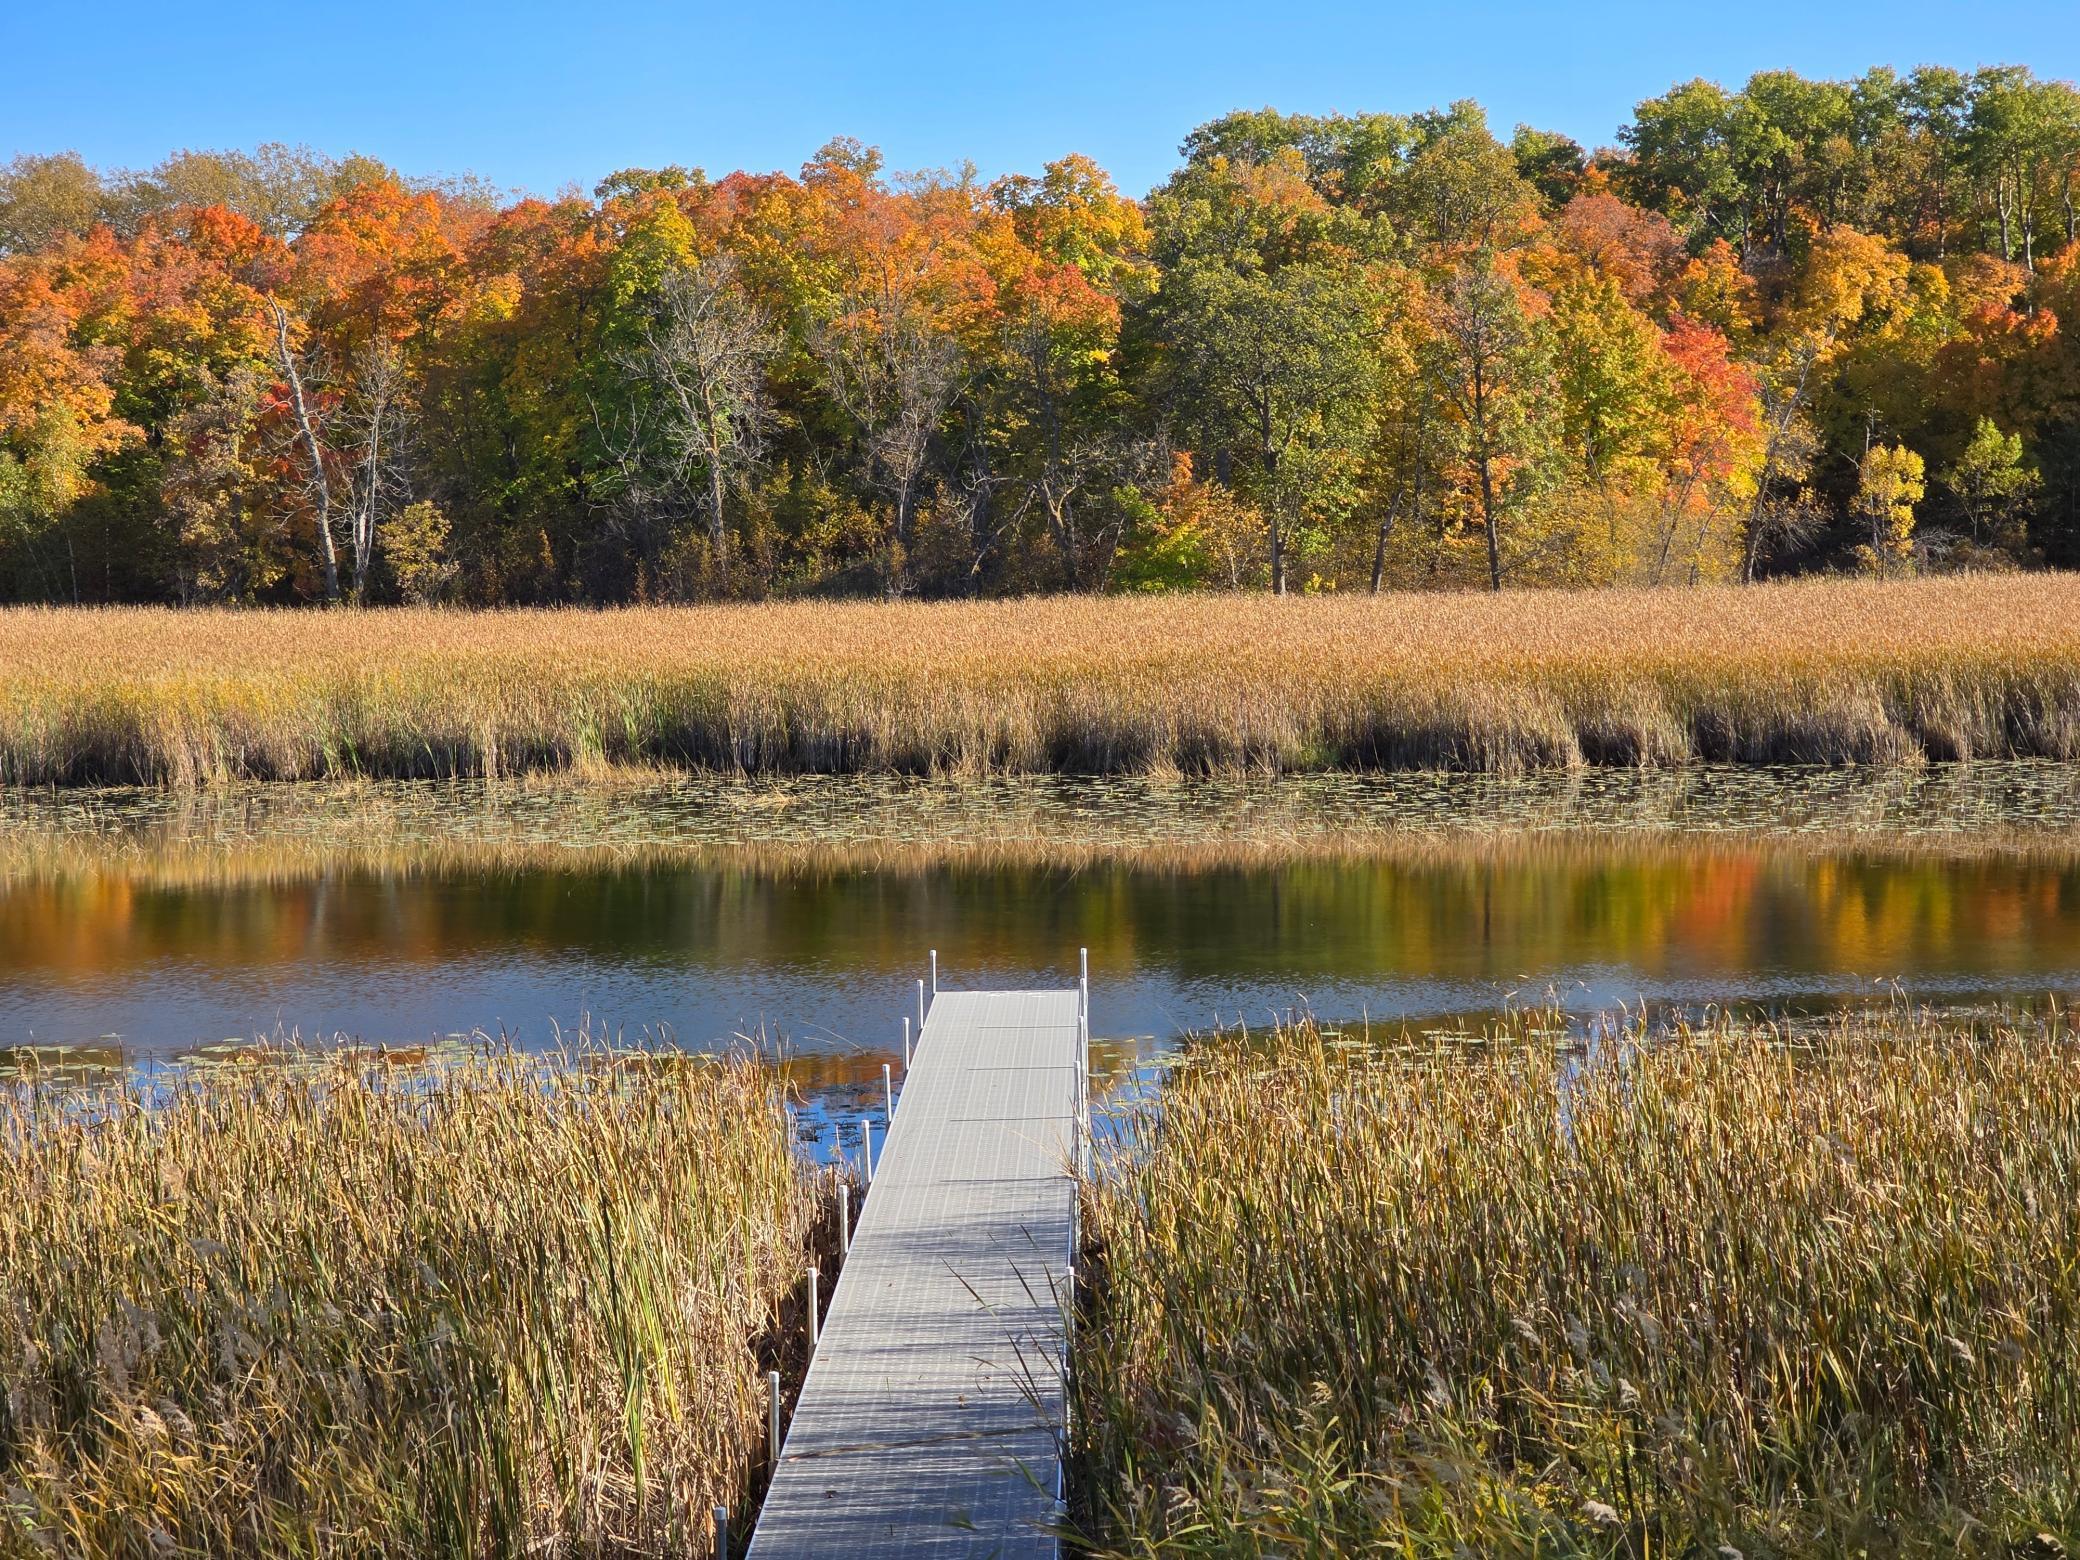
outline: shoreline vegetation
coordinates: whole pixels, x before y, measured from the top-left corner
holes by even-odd
[[[1349,597],[1036,598],[1006,603],[827,603],[606,610],[268,612],[29,608],[0,611],[0,785],[209,787],[245,781],[616,775],[629,769],[775,776],[810,773],[1203,775],[1430,769],[1506,774],[1587,766],[1730,764],[1906,765],[1980,758],[2080,759],[2080,576],[2040,574],[1873,582],[1829,578],[1745,588]]]
[[[1122,1117],[1118,1142],[1084,1191],[1085,1283],[1074,1364],[1078,1522],[1098,1556],[1185,1554],[2055,1556],[2080,1539],[2080,1310],[2071,1168],[2080,1146],[2080,1044],[2064,1015],[1974,1023],[1877,1008],[1812,1031],[1720,1024],[1652,1036],[1626,1023],[1557,1048],[1535,1014],[1477,1040],[1382,1042],[1312,1026],[1203,1040]]]
[[[779,1076],[754,1062],[583,1052],[554,1059],[483,1046],[461,1054],[282,1051],[230,1065],[88,1083],[31,1068],[0,1085],[0,1282],[19,1341],[0,1366],[0,1554],[93,1553],[687,1554],[711,1549],[710,1509],[751,1507],[764,1454],[767,1367],[798,1380],[802,1264],[826,1239],[828,1181],[794,1150]]]

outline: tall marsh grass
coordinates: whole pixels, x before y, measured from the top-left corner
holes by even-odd
[[[771,1075],[751,1065],[601,1058],[575,1067],[491,1050],[407,1069],[366,1054],[315,1055],[92,1088],[28,1076],[0,1097],[0,1555],[651,1555],[705,1553],[711,1506],[743,1507],[765,1439],[759,1348],[800,1279],[816,1202]]]
[[[2051,574],[1888,583],[1828,580],[1739,589],[1311,598],[1058,598],[999,603],[814,603],[609,611],[265,613],[31,609],[0,611],[0,784],[132,783],[195,785],[242,779],[512,775],[548,769],[609,776],[633,766],[758,772],[1170,772],[1431,767],[1484,771],[1692,761],[1848,763],[2000,756],[2080,758],[2080,577]]]
[[[1610,1036],[1586,1062],[1527,1033],[1377,1052],[1301,1026],[1265,1045],[1235,1036],[1207,1043],[1127,1125],[1129,1148],[1085,1193],[1090,1288],[1076,1346],[1077,1454],[1085,1523],[1100,1554],[1783,1556],[2060,1555],[2080,1536],[2080,1041],[2067,1026],[1952,1026],[1895,1014],[1852,1018],[1812,1040],[1725,1025],[1651,1044]]]

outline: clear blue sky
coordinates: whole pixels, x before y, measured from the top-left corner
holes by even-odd
[[[1163,178],[1189,128],[1230,108],[1271,105],[1290,111],[1410,110],[1469,96],[1482,100],[1502,134],[1521,120],[1607,144],[1635,101],[1697,74],[1734,82],[1763,67],[1841,76],[1874,64],[2026,62],[2044,76],[2080,77],[2080,5],[2073,1],[1719,0],[1535,5],[1488,0],[1432,5],[1281,0],[1090,4],[1083,0],[852,5],[755,0],[725,6],[626,0],[261,5],[0,0],[0,53],[11,65],[0,103],[0,155],[74,148],[100,166],[148,166],[171,148],[249,146],[269,139],[371,154],[414,174],[474,174],[545,194],[631,165],[792,170],[834,134],[879,144],[897,170],[975,163],[985,175],[1028,169],[1071,149],[1095,156],[1134,195]]]

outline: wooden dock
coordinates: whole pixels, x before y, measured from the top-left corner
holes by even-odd
[[[792,1419],[749,1551],[754,1560],[806,1557],[1055,1557],[1060,1506],[1066,1294],[1075,1234],[1074,1158],[1085,1090],[1085,995],[1070,991],[942,992],[933,999]]]

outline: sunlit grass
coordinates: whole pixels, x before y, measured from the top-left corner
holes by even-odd
[[[195,785],[238,779],[572,773],[617,783],[648,770],[1177,773],[1430,766],[1485,771],[1686,761],[1895,762],[1977,756],[2080,757],[2080,583],[2067,574],[1880,582],[1830,580],[1741,589],[1311,598],[1056,598],[992,604],[817,603],[612,611],[268,613],[21,609],[0,613],[0,783],[144,782]]]
[[[1086,1194],[1090,1296],[1076,1344],[1077,1449],[1086,1520],[1104,1553],[1729,1556],[2053,1555],[2080,1538],[2080,1047],[2065,1024],[1969,1027],[1881,1013],[1804,1036],[1722,1026],[1648,1045],[1614,1037],[1585,1059],[1524,1028],[1480,1044],[1433,1039],[1381,1052],[1302,1026],[1269,1042],[1232,1036],[1202,1045],[1128,1127],[1131,1149]]]
[[[579,1056],[574,1064],[485,1049],[457,1056],[263,1055],[150,1083],[15,1079],[0,1098],[0,1555],[704,1554],[712,1506],[743,1508],[765,1446],[760,1347],[799,1280],[818,1202],[811,1174],[794,1152],[775,1078],[752,1064]]]

